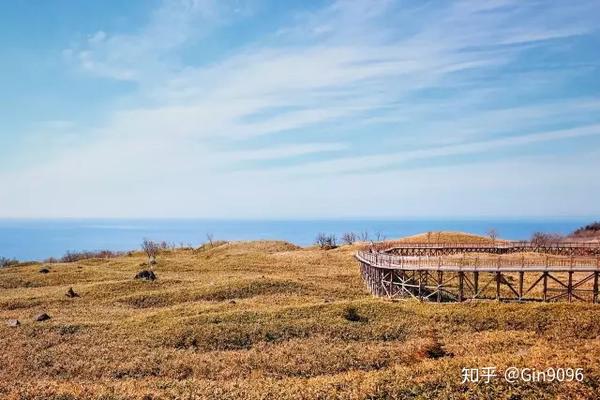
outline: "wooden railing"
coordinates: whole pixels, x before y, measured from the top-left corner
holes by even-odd
[[[387,269],[416,270],[445,271],[506,271],[552,271],[556,272],[565,271],[574,271],[587,272],[600,271],[600,257],[554,257],[546,256],[541,259],[533,257],[495,256],[491,255],[474,257],[438,256],[399,256],[381,253],[361,251],[356,254],[356,258],[362,262],[378,268]]]
[[[596,248],[600,247],[600,241],[594,242],[558,242],[538,243],[527,241],[499,241],[495,243],[488,243],[484,242],[478,243],[466,243],[462,242],[452,243],[419,242],[413,243],[408,242],[404,243],[395,243],[390,248],[386,248],[385,252],[397,248],[470,248],[479,248],[484,249],[493,248],[497,249],[524,248],[534,249],[545,248]]]
[[[453,255],[463,253],[480,253],[503,254],[526,252],[531,252],[542,253],[566,256],[590,256],[595,257],[600,256],[600,243],[580,242],[557,242],[541,244],[529,242],[514,241],[512,242],[482,243],[405,243],[395,244],[388,247],[383,243],[376,244],[370,249],[373,251],[404,256],[442,256]]]
[[[415,251],[424,248],[431,249],[440,248],[428,243],[406,244],[400,256],[388,252],[360,251],[356,254],[363,280],[371,293],[376,296],[391,298],[411,297],[416,299],[440,302],[491,299],[506,301],[580,301],[598,303],[600,296],[600,246],[580,243],[560,244],[578,250],[570,252],[546,252],[547,248],[525,243],[516,248],[514,242],[495,246],[511,245],[510,249],[528,249],[538,254],[520,255],[514,251],[496,252],[488,250],[500,248],[476,244],[446,244],[451,251]]]

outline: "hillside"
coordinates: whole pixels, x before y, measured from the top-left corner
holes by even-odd
[[[593,398],[600,388],[600,307],[592,304],[506,304],[492,302],[437,304],[408,301],[394,302],[373,298],[363,287],[353,255],[360,244],[329,250],[297,247],[286,242],[258,242],[228,243],[161,252],[154,270],[159,279],[151,282],[132,279],[145,266],[146,258],[141,252],[110,259],[92,259],[75,262],[0,268],[0,368],[0,398],[5,399],[331,399],[472,398],[477,397],[522,399]],[[500,377],[491,384],[461,384],[461,369],[494,366],[500,371],[510,366],[535,368],[558,367],[584,368],[584,382],[507,383]],[[440,234],[446,241],[468,239],[456,233]],[[33,320],[39,313],[46,313],[52,318],[41,323]],[[12,319],[20,319],[21,325],[12,327],[3,322]],[[64,295],[70,287],[80,296],[71,298]]]
[[[578,239],[588,239],[586,240],[595,239],[600,239],[600,222],[595,222],[577,229],[568,237]]]

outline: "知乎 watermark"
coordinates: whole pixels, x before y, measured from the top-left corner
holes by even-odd
[[[462,368],[461,373],[462,383],[489,383],[498,378],[503,379],[508,383],[527,382],[571,382],[573,381],[582,382],[584,378],[583,368],[554,368],[552,367],[544,369],[509,367],[502,371],[498,371],[496,367],[483,367],[481,368]]]

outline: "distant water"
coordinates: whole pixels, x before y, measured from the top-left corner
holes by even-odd
[[[462,231],[481,234],[494,227],[502,238],[520,240],[529,238],[533,232],[540,231],[566,234],[592,221],[555,219],[543,220],[338,220],[271,221],[233,220],[127,220],[123,219],[83,220],[70,219],[56,220],[0,220],[0,256],[15,258],[22,260],[42,260],[49,257],[59,257],[69,250],[129,250],[138,248],[143,238],[172,243],[198,245],[206,241],[206,234],[211,233],[215,240],[246,240],[269,239],[285,240],[302,246],[312,244],[318,232],[333,233],[340,237],[345,232],[352,231],[357,232],[368,231],[373,237],[376,232],[382,232],[388,239],[430,231]]]

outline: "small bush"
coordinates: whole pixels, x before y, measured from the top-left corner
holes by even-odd
[[[369,320],[365,317],[360,315],[355,307],[350,307],[350,306],[345,308],[344,313],[344,318],[349,321],[354,322],[366,322]]]
[[[531,243],[537,246],[545,246],[560,243],[564,239],[562,235],[554,233],[535,232],[530,239]]]
[[[59,263],[57,262],[66,263],[75,262],[88,259],[101,258],[107,259],[108,258],[113,258],[122,256],[126,253],[122,252],[116,252],[108,250],[98,250],[94,251],[68,251],[65,255],[58,259],[54,258],[49,258],[44,261],[46,263]]]
[[[343,234],[342,238],[342,242],[346,244],[350,245],[354,244],[357,240],[357,235],[353,232],[347,232]]]
[[[0,268],[8,267],[16,265],[20,264],[19,263],[19,261],[15,259],[11,259],[3,257],[0,257]]]
[[[142,249],[148,258],[148,264],[151,265],[156,264],[156,257],[161,250],[165,250],[168,246],[165,242],[160,243],[152,241],[148,239],[144,239],[141,245]]]
[[[419,349],[418,353],[422,358],[438,359],[450,355],[444,348],[441,342],[437,338],[433,338],[427,342]]]
[[[318,246],[322,249],[328,250],[329,249],[333,249],[337,247],[337,239],[335,235],[333,234],[328,235],[323,233],[319,233],[315,241]]]

